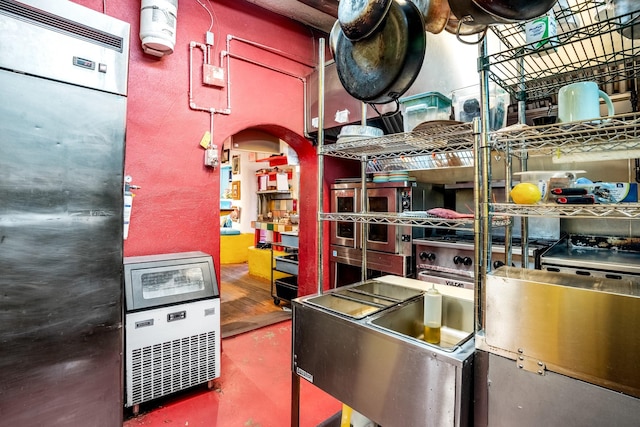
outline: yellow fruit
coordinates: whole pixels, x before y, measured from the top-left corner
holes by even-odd
[[[536,203],[541,200],[541,192],[539,188],[536,184],[530,183],[519,183],[511,189],[510,195],[513,201],[517,204],[532,204]]]

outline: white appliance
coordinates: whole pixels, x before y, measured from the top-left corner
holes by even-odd
[[[221,329],[220,324],[220,299],[213,261],[210,255],[200,252],[188,252],[124,258],[124,266],[126,306],[125,321],[125,407],[133,407],[133,412],[137,413],[141,403],[207,382],[211,388],[212,380],[220,376]]]

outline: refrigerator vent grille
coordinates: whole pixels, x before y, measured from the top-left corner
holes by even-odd
[[[70,35],[122,52],[124,43],[123,38],[83,25],[77,22],[72,21],[11,0],[0,0],[0,12],[14,17],[38,26]]]
[[[206,382],[216,377],[215,354],[215,348],[216,333],[213,331],[132,350],[132,383],[129,389],[131,393],[130,399],[132,404],[138,404],[186,388]]]

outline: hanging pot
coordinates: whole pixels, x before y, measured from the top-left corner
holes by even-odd
[[[445,28],[446,31],[452,34],[460,36],[467,36],[482,33],[486,31],[488,25],[483,25],[467,23],[461,23],[459,19],[451,12]]]
[[[394,101],[404,94],[415,80],[422,66],[426,48],[426,36],[422,14],[412,2],[403,0],[393,0],[388,13],[378,31],[365,39],[353,42],[341,31],[338,37],[336,47],[336,68],[340,81],[347,92],[356,99],[373,104],[381,104]]]
[[[619,18],[615,21],[619,26],[618,31],[625,37],[629,39],[640,39],[640,5],[637,1],[629,0],[613,0],[612,3],[614,11],[614,15]]]
[[[553,8],[557,0],[472,0],[474,4],[487,13],[496,17],[509,20],[513,22],[520,21],[526,21],[535,18],[544,14]]]
[[[448,0],[411,0],[418,8],[422,14],[424,21],[425,30],[430,33],[437,34],[441,32],[445,27],[449,19],[450,11]]]
[[[481,26],[511,23],[515,21],[496,16],[482,9],[472,0],[449,0],[449,4],[452,12],[458,19],[461,24],[460,27],[469,26]]]
[[[338,4],[338,20],[345,36],[353,41],[360,40],[372,34],[381,24],[389,10],[392,0],[341,0]]]
[[[338,38],[339,34],[340,34],[341,28],[338,20],[336,20],[330,32],[328,40],[329,47],[332,55],[335,59],[336,54],[336,50]]]

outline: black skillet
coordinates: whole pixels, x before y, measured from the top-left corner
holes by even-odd
[[[343,31],[346,37],[353,41],[362,39],[372,34],[382,23],[391,5],[392,0],[340,0],[338,7],[338,20]]]
[[[422,66],[426,48],[426,36],[422,14],[411,1],[401,0],[393,0],[388,12],[379,29],[367,38],[357,41],[351,41],[341,30],[337,36],[336,49],[336,68],[340,81],[347,92],[356,99],[373,104],[382,104],[395,101],[406,92],[415,80]]]

